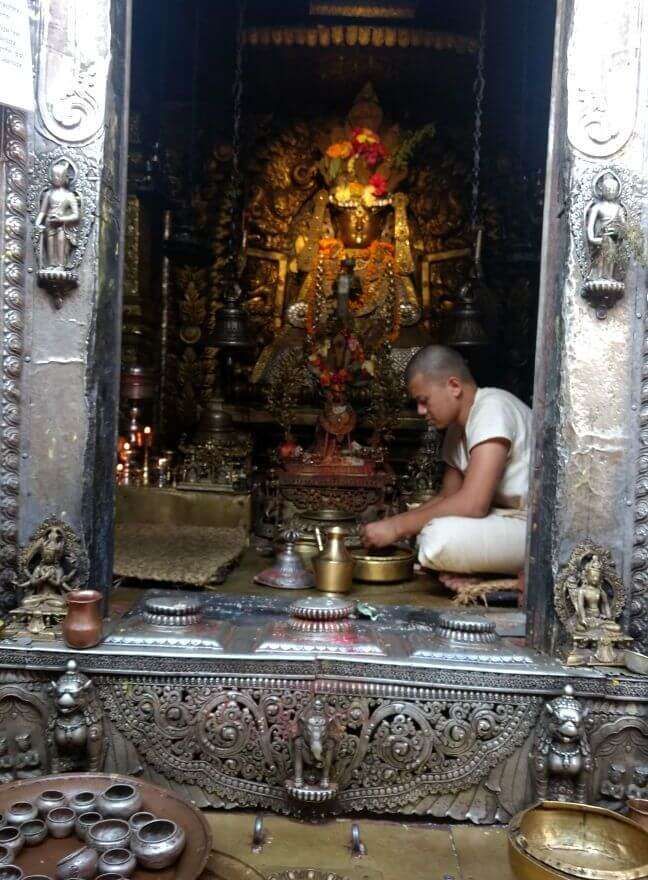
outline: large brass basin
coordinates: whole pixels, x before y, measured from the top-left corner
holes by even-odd
[[[512,869],[520,880],[547,880],[551,878],[580,878],[584,880],[637,880],[648,876],[648,834],[636,823],[611,811],[589,805],[544,801],[515,816],[508,827],[509,855]]]

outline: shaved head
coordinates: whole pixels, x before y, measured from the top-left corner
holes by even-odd
[[[404,378],[407,385],[411,383],[415,376],[419,375],[429,380],[442,382],[452,377],[464,382],[475,383],[472,375],[463,357],[453,349],[440,345],[429,345],[418,351],[411,359],[406,368]]]

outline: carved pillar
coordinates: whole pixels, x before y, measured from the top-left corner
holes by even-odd
[[[576,543],[587,537],[609,549],[625,582],[629,583],[633,538],[633,483],[637,459],[640,349],[644,332],[645,274],[630,261],[627,272],[623,264],[623,246],[611,236],[605,246],[612,248],[613,272],[603,265],[606,252],[587,239],[587,223],[598,200],[608,208],[615,203],[631,227],[638,228],[645,200],[642,181],[646,164],[646,126],[648,114],[644,98],[648,85],[648,20],[642,0],[559,0],[558,4],[542,258],[540,307],[534,409],[535,431],[527,601],[530,635],[536,647],[552,650],[556,644],[557,626],[551,598],[552,583]],[[614,193],[606,203],[600,190],[606,172]],[[607,271],[608,285],[597,283]]]
[[[126,63],[129,51],[130,2],[118,0],[30,0],[37,111],[27,116],[30,170],[26,196],[27,245],[25,282],[21,283],[17,258],[10,276],[5,264],[3,362],[2,506],[3,530],[14,542],[12,518],[19,517],[18,541],[23,544],[45,518],[54,515],[73,526],[90,557],[89,582],[101,590],[111,582],[115,423],[117,407],[121,305],[122,231],[125,182],[127,99]],[[78,218],[60,230],[55,217],[56,211]],[[19,511],[15,494],[18,461],[20,462]],[[40,235],[36,220],[47,226]]]

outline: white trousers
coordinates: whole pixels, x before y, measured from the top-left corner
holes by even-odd
[[[484,518],[472,518],[451,516],[434,519],[423,528],[418,538],[419,563],[424,567],[444,572],[478,574],[486,573],[516,575],[524,568],[526,541],[526,511],[495,509]]]

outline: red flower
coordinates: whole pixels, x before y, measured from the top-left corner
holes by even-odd
[[[381,161],[387,158],[388,154],[380,139],[379,135],[368,129],[354,129],[352,136],[353,155],[362,157],[369,168],[373,168]]]
[[[387,195],[388,189],[387,179],[380,173],[376,171],[369,180],[369,185],[372,187],[374,196],[380,198]]]

